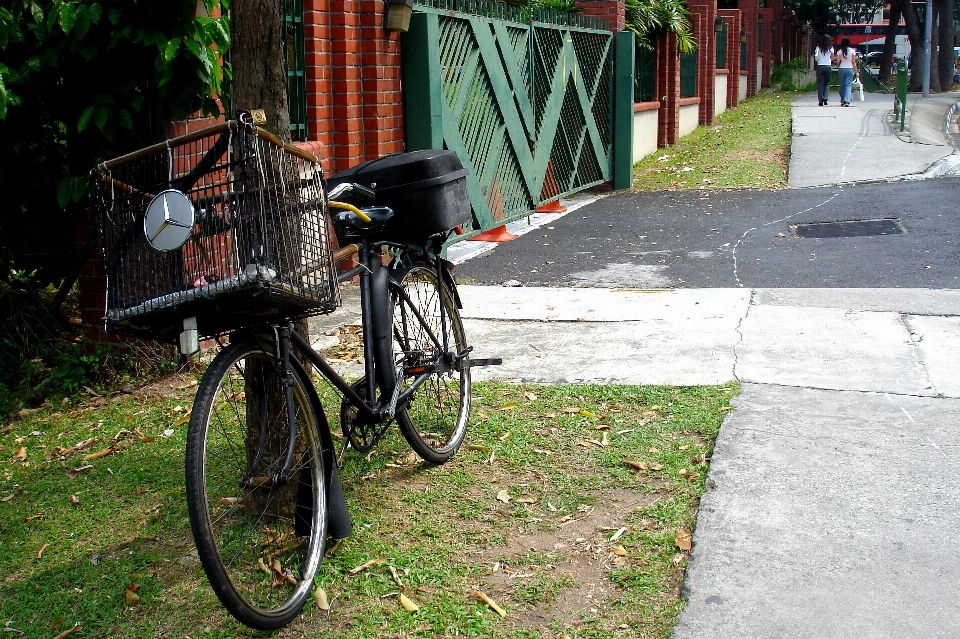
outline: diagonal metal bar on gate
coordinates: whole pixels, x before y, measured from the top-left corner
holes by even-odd
[[[550,90],[547,103],[544,108],[538,132],[538,140],[534,162],[534,173],[538,178],[534,197],[538,200],[549,162],[550,156],[559,127],[562,111],[565,83],[569,70],[572,66],[573,50],[568,31],[563,30],[562,46],[559,59],[550,82]],[[535,28],[553,29],[548,25],[534,25]]]
[[[518,104],[519,112],[523,119],[527,137],[527,144],[536,139],[534,115],[525,84],[520,75],[516,64],[517,60],[513,46],[506,28],[502,23],[496,22],[494,28],[497,43],[500,49],[506,73],[512,87],[512,93]]]
[[[535,165],[527,137],[521,123],[521,118],[505,75],[491,72],[496,69],[503,69],[495,40],[486,22],[471,15],[469,19],[484,66],[490,71],[487,75],[515,155],[519,163],[526,188],[531,199],[538,197],[540,187],[542,183],[542,172],[531,171]]]
[[[584,117],[586,131],[589,136],[590,142],[593,147],[595,158],[603,158],[607,155],[604,143],[597,128],[592,112],[593,99],[588,95],[582,83],[575,84],[577,97]],[[601,173],[604,179],[610,179],[608,162],[600,162]]]

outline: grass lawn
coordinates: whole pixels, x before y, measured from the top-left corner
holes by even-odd
[[[367,456],[347,451],[341,472],[354,521],[354,535],[330,550],[317,579],[332,604],[326,613],[310,602],[302,616],[276,635],[282,637],[668,637],[682,604],[679,595],[693,526],[716,433],[738,386],[708,387],[539,386],[487,383],[475,384],[475,404],[466,446],[447,464],[434,468],[418,462],[395,429]],[[208,586],[193,549],[183,488],[183,449],[197,373],[174,376],[127,394],[85,395],[23,414],[0,429],[0,616],[11,637],[213,637],[258,636],[227,616]],[[348,570],[380,557],[387,562],[350,575]],[[505,619],[477,597],[480,591],[506,611]],[[410,613],[398,603],[401,591],[420,608]],[[336,403],[327,401],[326,411],[335,416]]]
[[[759,93],[747,99],[736,108],[722,113],[712,127],[699,127],[691,134],[682,138],[674,145],[659,149],[636,164],[634,170],[634,189],[643,191],[698,188],[781,188],[786,186],[791,128],[791,100],[799,94],[792,92]]]

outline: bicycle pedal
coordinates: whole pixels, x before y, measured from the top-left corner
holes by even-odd
[[[469,362],[470,367],[483,366],[493,366],[502,365],[503,362],[502,358],[485,358],[483,359],[470,359]]]

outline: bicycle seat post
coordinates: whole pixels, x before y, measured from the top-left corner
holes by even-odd
[[[373,331],[373,319],[371,295],[373,260],[379,260],[379,255],[373,255],[369,248],[369,242],[363,238],[359,243],[359,262],[364,267],[360,273],[361,313],[361,321],[366,355],[367,345]],[[369,406],[373,406],[376,396],[376,387],[375,370],[373,358],[364,356],[366,391],[366,396]]]

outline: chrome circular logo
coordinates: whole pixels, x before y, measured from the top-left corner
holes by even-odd
[[[189,238],[193,229],[195,218],[194,208],[190,200],[186,195],[179,191],[171,189],[162,192],[155,196],[147,207],[144,222],[144,233],[149,244],[154,248],[160,251],[170,251],[180,248]]]

